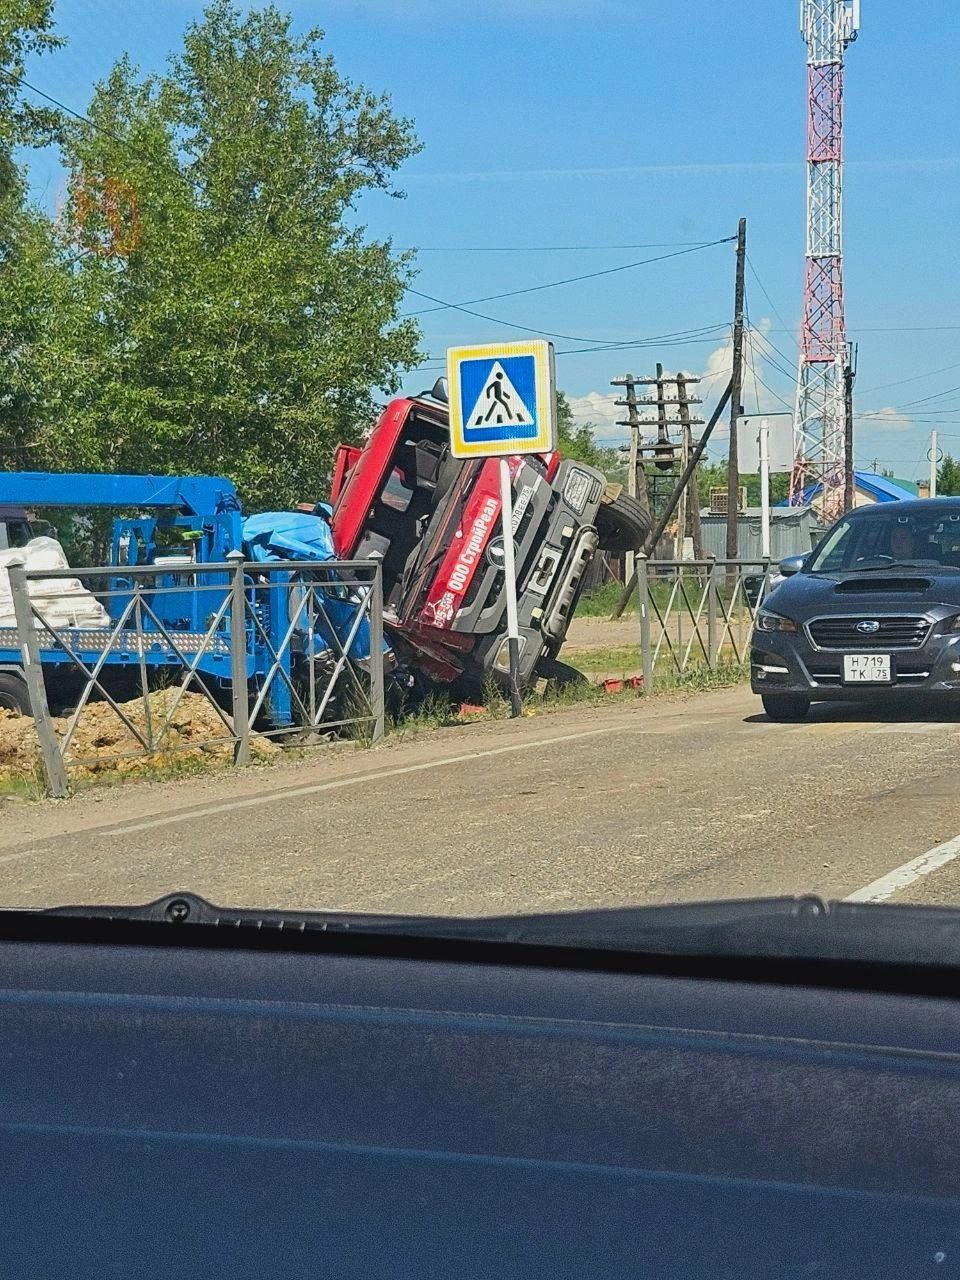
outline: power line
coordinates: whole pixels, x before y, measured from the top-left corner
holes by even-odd
[[[768,353],[763,356],[765,360],[790,380],[792,385],[796,386],[798,381],[796,367],[792,365],[791,359],[770,341],[764,332],[759,329],[753,329],[754,334],[764,343]],[[774,353],[784,364],[779,363],[770,352]]]
[[[757,375],[757,379],[762,387],[792,414],[795,410],[795,406],[791,405],[776,392],[761,378]]]
[[[745,310],[748,359],[751,368],[753,380],[757,413],[760,414],[760,402],[758,380],[756,368],[756,347],[753,335],[753,329],[750,321],[749,306],[745,299]]]
[[[556,356],[602,352],[607,353],[648,348],[668,344],[672,347],[708,343],[716,343],[720,335],[718,331],[729,329],[728,321],[700,329],[663,334],[641,339],[603,342],[597,345],[562,349],[555,352]],[[431,354],[426,357],[424,363],[416,368],[420,371],[427,372],[447,368],[439,356]],[[718,372],[704,375],[703,382],[718,376]],[[711,334],[711,336],[682,336],[685,334]]]
[[[788,328],[759,275],[756,268],[748,253],[746,256],[747,263],[755,279],[774,314],[784,328],[783,331],[790,333],[796,346],[800,349],[799,343],[796,338],[794,331]]]
[[[909,408],[926,403],[932,400],[936,400],[941,399],[946,396],[960,392],[960,386],[955,386],[945,390],[925,397],[919,398],[905,404],[902,408]]]
[[[49,102],[73,118],[113,141],[134,156],[152,166],[178,178],[193,189],[202,193],[203,189],[201,185],[183,173],[180,169],[144,152],[122,137],[66,105],[21,77],[0,69],[0,73],[5,79],[26,89]]]
[[[731,236],[691,248],[687,248],[626,264],[545,283],[454,303],[438,299],[409,287],[407,292],[439,304],[434,307],[403,313],[401,318],[425,315],[448,309],[460,310],[473,305],[518,296],[619,273],[701,251],[706,248],[730,242]]]
[[[695,248],[705,247],[716,242],[651,242],[628,244],[544,245],[522,246],[518,245],[506,246],[408,246],[404,251],[412,251],[420,253],[510,253],[543,252],[575,252],[649,249],[650,248],[678,248],[682,247]]]
[[[960,367],[960,363],[915,375],[884,384],[865,389],[861,394],[870,394],[876,391],[936,376],[939,374],[952,371]]]

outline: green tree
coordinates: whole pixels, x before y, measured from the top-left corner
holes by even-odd
[[[711,488],[718,487],[725,488],[727,484],[728,463],[724,460],[716,463],[701,465],[699,469],[698,486],[701,503],[704,507],[709,504],[709,493]],[[760,478],[758,473],[740,473],[740,485],[746,489],[746,506],[759,507],[761,502],[760,487]],[[789,475],[785,473],[772,473],[770,479],[770,504],[776,504],[787,498],[789,493]]]
[[[15,158],[16,148],[45,146],[57,137],[60,122],[56,111],[31,104],[21,83],[27,57],[55,49],[62,43],[52,30],[53,0],[4,0],[0,5],[0,465],[9,468],[31,465],[35,458],[35,441],[40,432],[46,401],[56,401],[59,382],[58,366],[47,359],[52,329],[63,313],[57,310],[69,288],[69,277],[49,221],[27,203],[24,173]]]
[[[939,495],[948,496],[960,495],[960,462],[954,460],[950,454],[946,454],[939,467],[937,481],[937,491]]]
[[[164,75],[144,78],[123,58],[94,93],[88,114],[96,127],[70,126],[63,151],[70,175],[65,222],[76,256],[74,295],[82,317],[76,328],[72,393],[49,431],[45,448],[65,465],[95,466],[106,470],[223,471],[232,477],[249,503],[263,507],[321,495],[336,440],[357,439],[374,413],[375,392],[395,390],[400,371],[418,362],[418,329],[397,315],[412,263],[354,223],[357,201],[372,188],[393,194],[392,175],[419,147],[408,121],[394,117],[388,100],[345,80],[324,48],[322,31],[294,36],[289,18],[272,5],[244,13],[228,0],[215,0],[185,33],[184,44]]]

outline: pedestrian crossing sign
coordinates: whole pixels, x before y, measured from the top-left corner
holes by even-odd
[[[524,453],[546,453],[556,449],[554,352],[552,343],[542,340],[450,348],[447,355],[451,442],[452,454],[458,458],[505,456]]]

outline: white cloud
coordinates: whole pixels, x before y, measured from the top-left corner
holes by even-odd
[[[857,415],[858,424],[867,429],[867,433],[897,433],[909,431],[913,428],[913,421],[908,415],[892,406],[886,406],[880,409],[867,411]]]
[[[577,426],[589,423],[593,426],[595,438],[604,443],[624,441],[628,433],[626,428],[617,425],[618,420],[625,418],[626,410],[614,402],[623,394],[619,390],[612,393],[604,393],[593,391],[578,397],[568,397],[568,403]]]

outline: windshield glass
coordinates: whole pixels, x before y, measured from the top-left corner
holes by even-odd
[[[929,70],[960,62],[960,6],[940,2],[935,21],[917,22],[916,6],[833,0],[782,3],[384,0],[175,0],[0,0],[0,907],[148,903],[183,890],[221,907],[506,919],[548,912],[581,938],[597,913],[758,898],[960,903],[960,793],[955,774],[960,675],[960,380],[957,350],[956,83]]]
[[[872,511],[868,517],[857,516],[841,521],[824,539],[809,561],[809,571],[818,573],[878,568],[896,565],[943,566],[960,569],[960,507],[932,502],[920,511],[904,516],[893,503],[888,510]]]

